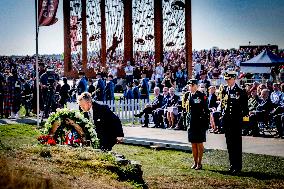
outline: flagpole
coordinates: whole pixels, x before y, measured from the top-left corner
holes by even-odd
[[[39,30],[38,23],[38,0],[35,0],[35,13],[36,35],[36,82],[37,98],[36,96],[37,100],[37,126],[39,127],[40,120],[39,115],[39,110],[40,112],[39,107],[40,107],[39,104],[39,76],[38,69],[39,71],[38,60],[38,34]]]

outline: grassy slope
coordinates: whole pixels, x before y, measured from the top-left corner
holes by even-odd
[[[23,186],[28,186],[25,188],[71,188],[77,187],[84,188],[107,188],[134,188],[129,183],[117,181],[118,176],[111,171],[113,169],[112,160],[107,154],[99,154],[91,149],[86,149],[63,147],[44,147],[37,144],[36,137],[40,135],[39,131],[34,127],[26,125],[10,125],[8,126],[0,125],[0,186],[7,186],[7,183],[13,183],[10,188],[23,188]],[[209,151],[204,154],[204,170],[196,171],[189,168],[192,163],[192,155],[186,152],[163,150],[159,151],[142,147],[126,145],[116,145],[114,151],[124,154],[127,158],[141,162],[144,173],[144,177],[150,188],[284,188],[284,159],[277,157],[249,154],[244,154],[243,159],[244,165],[243,173],[239,176],[233,176],[227,175],[226,171],[228,168],[228,156],[226,152],[222,151]],[[44,158],[40,156],[40,152],[50,152],[53,158]]]
[[[228,164],[228,157],[227,152],[215,150],[205,153],[203,162],[204,164],[204,170],[199,171],[191,170],[190,167],[193,162],[191,154],[185,152],[177,151],[163,150],[159,151],[142,147],[121,145],[117,145],[114,150],[125,155],[128,159],[134,159],[141,162],[144,173],[144,178],[148,183],[148,184],[154,188],[284,188],[284,159],[278,157],[250,154],[243,154],[243,173],[239,176],[232,176],[227,174]]]
[[[118,173],[120,170],[111,155],[106,153],[102,153],[90,148],[73,148],[66,146],[52,146],[54,147],[38,145],[36,137],[40,135],[39,131],[32,126],[26,125],[0,125],[0,188],[27,188],[31,189],[46,188],[72,188],[76,187],[85,188],[132,188],[136,186],[126,182],[119,181]],[[47,156],[51,153],[51,157]]]

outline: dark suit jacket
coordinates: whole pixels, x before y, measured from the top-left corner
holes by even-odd
[[[119,137],[124,137],[124,135],[121,122],[119,118],[111,111],[107,105],[98,104],[97,102],[93,102],[93,118],[96,129],[97,135],[100,141],[100,148],[104,150],[111,150],[112,148],[116,143],[116,138]]]
[[[151,104],[153,109],[161,108],[162,106],[163,96],[159,94],[160,95],[156,96],[155,97]]]
[[[180,96],[175,95],[174,96],[169,98],[168,102],[167,107],[177,106],[180,98],[178,97]]]
[[[214,108],[213,107],[217,108],[218,104],[217,103],[217,96],[214,94],[213,93],[209,102],[208,100],[208,105],[209,103],[208,107],[210,108]],[[209,101],[209,97],[208,95],[208,99]]]

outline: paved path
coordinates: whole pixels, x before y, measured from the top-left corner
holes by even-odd
[[[191,150],[190,146],[187,140],[187,132],[185,131],[170,130],[166,129],[148,128],[144,128],[136,126],[132,127],[130,126],[125,126],[124,129],[125,136],[124,143],[152,146],[157,146],[169,148],[187,150]],[[244,136],[243,139],[243,152],[259,154],[263,154],[284,157],[284,139],[267,138],[259,137],[254,137]],[[225,138],[223,134],[217,134],[207,133],[207,141],[205,144],[205,149],[208,150],[215,149],[226,150]],[[15,120],[7,119],[0,119],[0,128],[2,124],[12,124],[19,123],[36,124],[36,119],[32,118],[28,118],[26,119],[19,119]]]
[[[187,131],[181,131],[162,129],[152,128],[130,127],[124,127],[126,143],[130,142],[139,144],[143,141],[149,145],[160,145],[163,147],[171,147],[181,149],[190,149],[189,146],[190,146],[187,140]],[[258,154],[263,154],[284,157],[284,139],[266,138],[260,137],[256,137],[244,136],[243,139],[243,152]],[[226,150],[225,138],[224,134],[217,134],[207,133],[207,141],[205,144],[205,149],[209,150],[214,149]]]

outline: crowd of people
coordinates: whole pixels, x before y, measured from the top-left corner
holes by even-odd
[[[39,57],[40,93],[40,110],[43,117],[47,117],[49,113],[59,107],[65,106],[68,101],[75,101],[77,95],[87,91],[98,101],[115,100],[114,92],[119,92],[123,93],[123,98],[128,99],[148,99],[152,90],[155,94],[163,91],[170,100],[164,101],[155,108],[149,108],[144,111],[145,115],[152,113],[154,109],[161,109],[154,115],[158,118],[157,127],[182,129],[183,125],[181,120],[183,109],[181,105],[181,101],[175,93],[180,92],[184,93],[187,89],[188,74],[185,62],[185,49],[178,50],[164,53],[164,61],[155,64],[154,56],[154,52],[135,52],[134,57],[134,61],[128,61],[124,64],[121,53],[114,53],[112,57],[108,62],[106,67],[101,66],[99,57],[89,57],[88,68],[94,68],[96,74],[95,78],[87,78],[84,72],[80,71],[81,67],[80,61],[73,57],[73,69],[79,71],[79,79],[74,79],[71,86],[63,76],[63,61],[59,58],[44,56]],[[215,79],[223,79],[225,70],[229,68],[237,72],[239,76],[243,75],[240,70],[240,62],[247,60],[255,56],[263,50],[259,48],[253,49],[230,49],[225,50],[213,49],[209,50],[193,51],[193,77],[198,80],[199,90],[207,96],[209,100],[210,118],[210,124],[214,133],[223,133],[222,124],[220,121],[221,114],[218,110],[218,94],[214,95],[222,90],[222,86],[215,86],[211,81]],[[24,57],[9,56],[11,57],[3,56],[0,59],[0,67],[1,71],[0,78],[0,116],[7,118],[15,118],[19,117],[19,109],[24,106],[26,116],[30,116],[36,112],[36,90],[35,57],[23,56]],[[270,119],[272,117],[277,126],[278,132],[281,138],[282,133],[280,124],[283,117],[280,116],[283,111],[283,78],[281,77],[284,72],[284,66],[273,68],[271,74],[261,76],[265,78],[268,82],[265,84],[259,82],[255,82],[250,84],[242,83],[249,96],[249,104],[254,104],[250,109],[249,122],[243,130],[243,135],[259,135],[259,128],[256,122],[263,117],[260,113],[261,98],[267,93],[271,102],[267,109],[269,116],[264,116]],[[270,49],[280,57],[284,57],[284,51]],[[260,77],[259,74],[252,75],[246,72],[245,77],[256,78]],[[265,93],[262,96],[262,89],[267,88]],[[147,125],[147,118],[145,118],[145,125]],[[161,121],[163,116],[166,121]],[[168,124],[163,126],[162,123]],[[274,115],[270,115],[271,111]],[[166,114],[164,114],[166,108]]]

